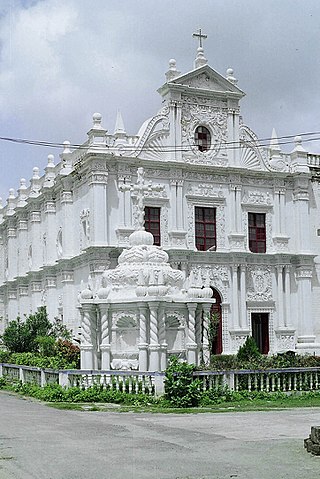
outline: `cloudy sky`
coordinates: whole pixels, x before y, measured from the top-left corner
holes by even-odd
[[[191,34],[200,27],[208,36],[204,46],[209,65],[224,75],[227,68],[232,67],[238,80],[238,86],[248,94],[242,101],[242,114],[245,123],[253,129],[259,138],[270,138],[272,127],[281,136],[320,131],[320,97],[319,92],[320,70],[320,0],[57,0],[0,0],[0,137],[31,139],[61,143],[66,139],[74,143],[82,143],[91,124],[92,114],[97,111],[103,115],[103,125],[113,133],[117,107],[121,110],[128,133],[135,134],[144,120],[156,113],[160,106],[160,98],[156,90],[163,82],[169,58],[176,58],[179,71],[186,72],[192,69],[197,43]],[[48,153],[54,153],[57,162],[61,150],[0,141],[1,174],[0,179],[0,195],[6,200],[9,187],[18,188],[20,177],[31,178],[33,166],[39,166],[42,171],[47,162]],[[320,154],[320,143],[315,141],[304,144],[307,150]]]

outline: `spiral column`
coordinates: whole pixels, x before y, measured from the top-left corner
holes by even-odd
[[[188,341],[186,345],[187,349],[187,355],[188,363],[191,364],[196,364],[197,356],[196,351],[197,353],[197,345],[195,339],[196,339],[195,322],[195,314],[197,307],[197,303],[187,303],[188,313]]]
[[[101,370],[110,370],[110,339],[109,320],[108,316],[109,304],[100,304],[99,307],[100,316],[101,324],[101,341],[100,345],[101,357]]]
[[[160,348],[158,330],[158,312],[159,302],[149,302],[150,322],[150,332],[149,355],[149,371],[160,371],[160,360],[159,354]]]
[[[140,331],[138,348],[139,350],[139,371],[147,371],[148,367],[148,354],[147,331],[147,325],[148,315],[147,306],[143,303],[138,303],[139,313],[139,327]]]
[[[81,312],[81,347],[80,345],[81,353],[81,369],[94,369],[94,358],[93,343],[94,331],[92,331],[93,327],[93,316],[94,312],[93,309],[92,304],[83,304]]]

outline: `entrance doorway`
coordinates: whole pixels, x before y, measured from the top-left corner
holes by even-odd
[[[251,313],[252,332],[252,336],[255,340],[259,350],[263,354],[268,354],[269,350],[269,313]]]
[[[216,355],[221,354],[223,350],[222,337],[222,318],[221,301],[222,303],[221,297],[218,291],[212,288],[213,292],[213,297],[216,301],[212,304],[211,311],[211,318],[213,314],[214,322],[214,328],[216,332],[212,345],[211,354]]]

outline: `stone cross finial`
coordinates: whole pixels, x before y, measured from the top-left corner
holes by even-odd
[[[144,230],[144,199],[150,192],[154,192],[158,191],[159,192],[164,190],[164,185],[152,185],[151,181],[147,184],[145,184],[144,173],[144,169],[140,166],[137,170],[137,183],[133,185],[126,184],[120,185],[119,189],[123,192],[127,191],[131,191],[131,195],[135,196],[137,202],[138,218],[138,230]]]
[[[202,39],[206,39],[207,37],[207,35],[202,33],[202,29],[200,27],[198,31],[199,32],[193,33],[192,37],[198,38],[199,43],[199,47],[201,48],[203,47],[202,40]]]

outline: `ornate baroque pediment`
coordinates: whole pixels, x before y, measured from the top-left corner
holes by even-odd
[[[244,93],[235,85],[230,82],[225,78],[209,66],[205,65],[203,67],[188,73],[181,75],[170,82],[169,84],[182,86],[202,90],[227,93],[233,94],[239,98],[243,97]]]

